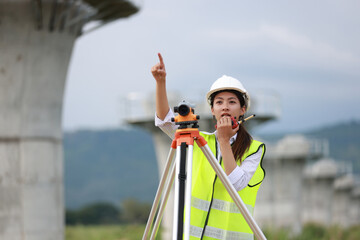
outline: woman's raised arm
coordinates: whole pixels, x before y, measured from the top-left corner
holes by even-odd
[[[169,111],[169,107],[166,89],[166,74],[165,65],[162,57],[160,53],[158,53],[159,61],[160,62],[155,65],[151,68],[151,70],[152,74],[156,81],[156,113],[158,118],[162,120],[164,119]]]

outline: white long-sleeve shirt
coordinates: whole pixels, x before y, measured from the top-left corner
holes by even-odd
[[[260,162],[262,154],[262,148],[260,148],[258,152],[249,156],[243,161],[241,165],[236,167],[228,176],[230,181],[233,185],[237,192],[239,191],[247,186],[249,182],[256,170]],[[170,109],[164,120],[159,119],[155,113],[155,125],[158,127],[172,139],[174,139],[176,130],[177,130],[178,126],[170,120],[174,117],[174,114],[171,109]],[[221,153],[219,144],[217,144],[218,148],[217,150],[218,154],[218,161],[220,161]],[[230,144],[232,144],[236,139],[237,134],[230,138]],[[218,136],[216,131],[215,130],[215,135]],[[218,140],[216,136],[216,141]]]

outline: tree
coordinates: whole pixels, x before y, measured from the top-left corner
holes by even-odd
[[[77,211],[69,210],[66,211],[66,224],[70,225],[79,224],[83,224],[87,225],[94,224],[112,224],[119,223],[119,219],[120,211],[116,207],[109,203],[95,203],[86,206]]]
[[[75,210],[68,210],[67,208],[65,215],[65,221],[66,225],[76,225],[78,222],[79,221],[78,216],[78,212]]]
[[[130,198],[125,200],[122,203],[122,211],[121,220],[127,223],[136,223],[134,224],[146,223],[151,209],[151,205],[148,203],[139,202],[139,201],[135,199]]]

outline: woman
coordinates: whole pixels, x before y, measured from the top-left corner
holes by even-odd
[[[231,117],[241,119],[250,106],[250,99],[248,93],[240,82],[232,77],[223,76],[215,81],[207,95],[207,99],[211,107],[211,112],[217,122],[217,130],[213,133],[200,132],[200,134],[204,137],[213,153],[223,168],[229,179],[251,213],[253,213],[257,192],[265,175],[261,164],[265,151],[265,145],[253,139],[242,124],[233,129]],[[193,158],[193,171],[192,182],[190,239],[254,239],[253,233],[223,185],[199,148],[194,143]],[[156,111],[155,124],[173,139],[177,126],[170,121],[174,115],[169,106],[166,91],[166,72],[163,58],[159,52],[159,63],[153,66],[151,71],[156,81]]]

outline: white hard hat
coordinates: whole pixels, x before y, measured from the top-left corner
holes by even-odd
[[[223,76],[216,80],[212,85],[209,91],[206,96],[208,103],[211,104],[210,99],[210,97],[213,93],[224,90],[234,90],[240,92],[243,96],[245,101],[246,109],[247,110],[249,109],[250,105],[250,97],[247,91],[239,80],[229,76],[223,75]]]

